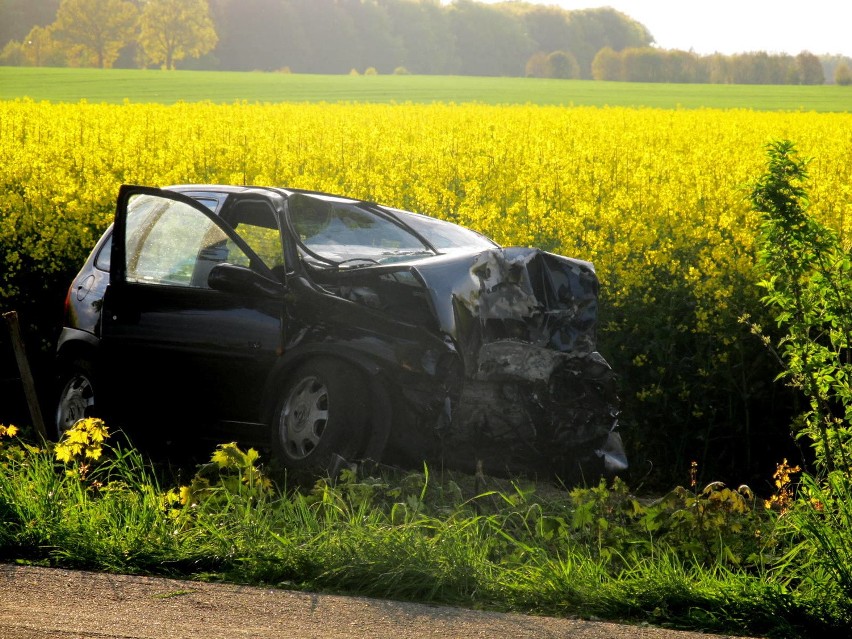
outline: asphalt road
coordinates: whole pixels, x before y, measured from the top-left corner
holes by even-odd
[[[281,638],[354,639],[488,638],[651,639],[718,639],[724,636],[591,621],[496,613],[365,598],[315,594],[273,589],[215,584],[150,577],[139,577],[0,564],[0,639],[277,639]]]

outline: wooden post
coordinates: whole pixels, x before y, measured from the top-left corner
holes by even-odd
[[[36,392],[35,385],[27,358],[16,311],[12,311],[2,314],[9,326],[13,346],[32,421],[37,433],[43,438],[47,440],[47,434]]]

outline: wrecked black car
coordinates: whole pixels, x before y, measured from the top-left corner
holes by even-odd
[[[288,188],[188,185],[154,188],[124,184],[119,192],[114,223],[99,241],[68,291],[65,324],[57,344],[58,395],[54,426],[57,437],[82,417],[98,414],[132,432],[167,424],[170,431],[269,446],[277,459],[291,470],[324,470],[334,460],[370,460],[399,464],[435,463],[462,471],[479,467],[492,474],[554,474],[567,481],[592,480],[628,467],[617,428],[617,401],[611,368],[596,350],[595,333],[598,281],[590,263],[528,248],[504,248],[466,228],[420,214],[340,196]]]

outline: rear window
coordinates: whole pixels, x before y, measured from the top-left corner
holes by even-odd
[[[109,271],[111,262],[112,233],[111,232],[106,240],[99,250],[94,263],[96,268],[103,271]]]

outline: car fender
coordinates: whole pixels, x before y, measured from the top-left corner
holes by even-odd
[[[82,330],[64,326],[57,341],[56,352],[56,361],[59,366],[73,359],[83,356],[91,360],[96,360],[100,344],[100,339],[93,334]]]

